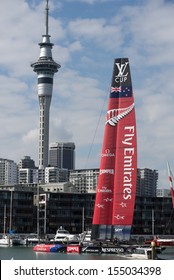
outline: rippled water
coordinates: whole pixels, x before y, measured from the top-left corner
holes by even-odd
[[[17,260],[63,260],[102,260],[109,260],[120,259],[120,257],[116,255],[112,255],[84,254],[73,254],[59,253],[55,253],[37,252],[33,251],[33,247],[16,246],[10,247],[2,247],[1,245],[0,250],[0,259],[3,260],[8,260],[12,259]],[[122,260],[125,257],[121,257]]]
[[[12,260],[10,259],[19,260],[114,260],[119,259],[125,260],[124,256],[119,256],[115,254],[108,255],[104,254],[98,255],[100,254],[73,254],[59,253],[55,253],[37,252],[33,251],[33,247],[18,246],[8,247],[9,246],[5,247],[0,246],[0,260]],[[172,248],[166,248],[163,253],[158,256],[161,257],[159,258],[168,260],[169,259],[174,259],[174,247],[170,247]]]

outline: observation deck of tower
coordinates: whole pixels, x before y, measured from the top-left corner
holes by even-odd
[[[53,45],[50,41],[50,36],[48,32],[48,23],[49,13],[48,0],[46,0],[46,16],[45,20],[46,26],[46,30],[45,35],[42,35],[42,41],[43,42],[39,43],[40,49],[40,54],[39,59],[35,62],[31,64],[33,71],[37,73],[38,81],[37,79],[37,84],[39,104],[39,155],[38,164],[39,170],[45,171],[44,170],[48,165],[49,139],[49,114],[52,95],[53,87],[53,80],[54,74],[59,71],[57,70],[62,66],[55,62],[52,57],[52,49]]]

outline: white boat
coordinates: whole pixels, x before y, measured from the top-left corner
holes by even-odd
[[[8,236],[9,235],[3,235],[1,239],[0,237],[0,245],[7,245],[7,246],[11,244],[11,242]]]
[[[135,260],[133,259],[147,260],[152,259],[152,248],[150,247],[139,247],[135,248],[133,252],[130,254],[129,254],[123,256],[127,259],[130,259]]]
[[[79,240],[79,239],[78,235],[70,234],[68,230],[66,230],[61,226],[56,232],[54,239],[49,240],[52,242],[61,242],[59,243],[66,242],[78,242]]]
[[[80,236],[80,242],[84,244],[92,242],[91,241],[91,230],[87,231],[84,231]]]
[[[38,242],[40,241],[37,234],[33,233],[29,234],[26,238],[26,241],[27,245],[34,244],[40,243]]]
[[[7,244],[7,246],[10,245],[11,241],[10,240],[9,235],[6,234],[6,203],[4,206],[4,233],[2,237],[0,239],[0,245],[6,246]]]
[[[11,245],[15,246],[20,245],[27,245],[27,239],[25,238],[23,238],[17,235],[15,235],[11,237],[10,242],[11,240]]]

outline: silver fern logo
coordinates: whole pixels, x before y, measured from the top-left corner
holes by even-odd
[[[133,104],[126,108],[114,109],[107,111],[107,119],[106,124],[108,124],[112,126],[116,126],[117,123],[126,116],[132,111],[134,107],[134,102]]]

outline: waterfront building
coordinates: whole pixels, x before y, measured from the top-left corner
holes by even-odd
[[[0,185],[17,184],[17,165],[13,160],[0,158]]]
[[[54,235],[56,231],[61,225],[73,233],[78,233],[82,232],[82,229],[87,230],[91,229],[93,212],[95,199],[95,193],[76,193],[71,183],[60,183],[56,184],[44,184],[40,186],[39,204],[40,220],[40,235],[45,233]],[[4,207],[6,204],[7,212],[7,225],[6,230],[12,229],[19,233],[29,233],[37,231],[37,198],[36,188],[33,186],[24,185],[8,186],[2,185],[0,188],[0,222],[1,234],[3,230],[4,214]],[[132,236],[149,235],[153,233],[157,235],[174,234],[174,217],[171,215],[173,210],[171,197],[149,197],[136,196],[134,216],[133,221]],[[11,228],[10,225],[10,213],[12,210],[11,219]]]
[[[49,138],[49,120],[50,106],[52,97],[53,85],[53,79],[54,75],[58,70],[61,66],[53,60],[52,53],[52,49],[53,45],[50,41],[50,37],[48,27],[49,27],[48,22],[49,9],[48,6],[48,0],[46,2],[46,23],[45,21],[46,28],[45,33],[42,37],[42,41],[43,42],[39,43],[40,49],[40,54],[39,59],[35,62],[31,64],[33,71],[37,73],[38,94],[39,104],[39,162],[39,182],[44,182],[44,175],[45,169],[48,165]]]
[[[16,188],[9,187],[5,189],[4,190],[1,186],[0,189],[0,226],[1,230],[0,232],[3,233],[4,225],[4,207],[6,207],[5,231],[5,232],[9,234],[9,231],[13,231],[15,233],[29,233],[33,232],[34,225],[33,220],[33,215],[34,217],[33,210],[34,212],[33,203],[33,191],[28,188],[22,191]]]
[[[97,169],[82,169],[70,170],[69,180],[76,188],[80,193],[95,192],[96,190],[98,179],[99,172],[99,168],[95,168]]]
[[[65,193],[51,192],[40,194],[39,204],[40,206],[40,231],[41,237],[45,232],[48,234],[55,234],[57,229],[61,226],[68,230],[72,233],[80,233],[84,230],[89,230],[91,227],[95,195],[83,194],[75,193],[71,193],[63,192]]]
[[[62,168],[62,169],[55,167],[46,167],[45,170],[45,182],[46,184],[50,183],[63,182],[68,182],[68,169],[66,169]]]
[[[46,194],[45,199],[45,205],[44,203],[44,199],[42,198],[40,209],[42,209],[40,213],[40,232],[43,232],[45,226],[47,233],[54,234],[58,227],[63,226],[71,232],[80,233],[82,228],[86,230],[91,229],[93,212],[95,199],[95,193],[81,193],[59,192],[45,192],[42,194]],[[131,235],[152,235],[153,233],[159,235],[174,234],[174,220],[171,215],[172,211],[172,202],[171,197],[136,197],[134,216],[133,221],[133,225]],[[153,210],[155,222],[153,226],[153,217],[152,212]],[[45,215],[47,217],[46,224],[44,219]]]
[[[138,168],[137,171],[137,178],[136,195],[139,196],[147,196],[156,197],[156,192],[158,184],[158,172],[157,170],[153,170],[148,168],[144,168],[142,169]]]
[[[55,142],[50,145],[49,154],[49,166],[56,167],[60,169],[64,168],[70,170],[75,168],[75,144],[71,142]]]
[[[172,198],[170,197],[152,197],[148,196],[144,197],[140,196],[137,196],[136,199],[135,206],[133,223],[132,234],[143,235],[167,235],[174,234],[174,215],[172,203]]]

